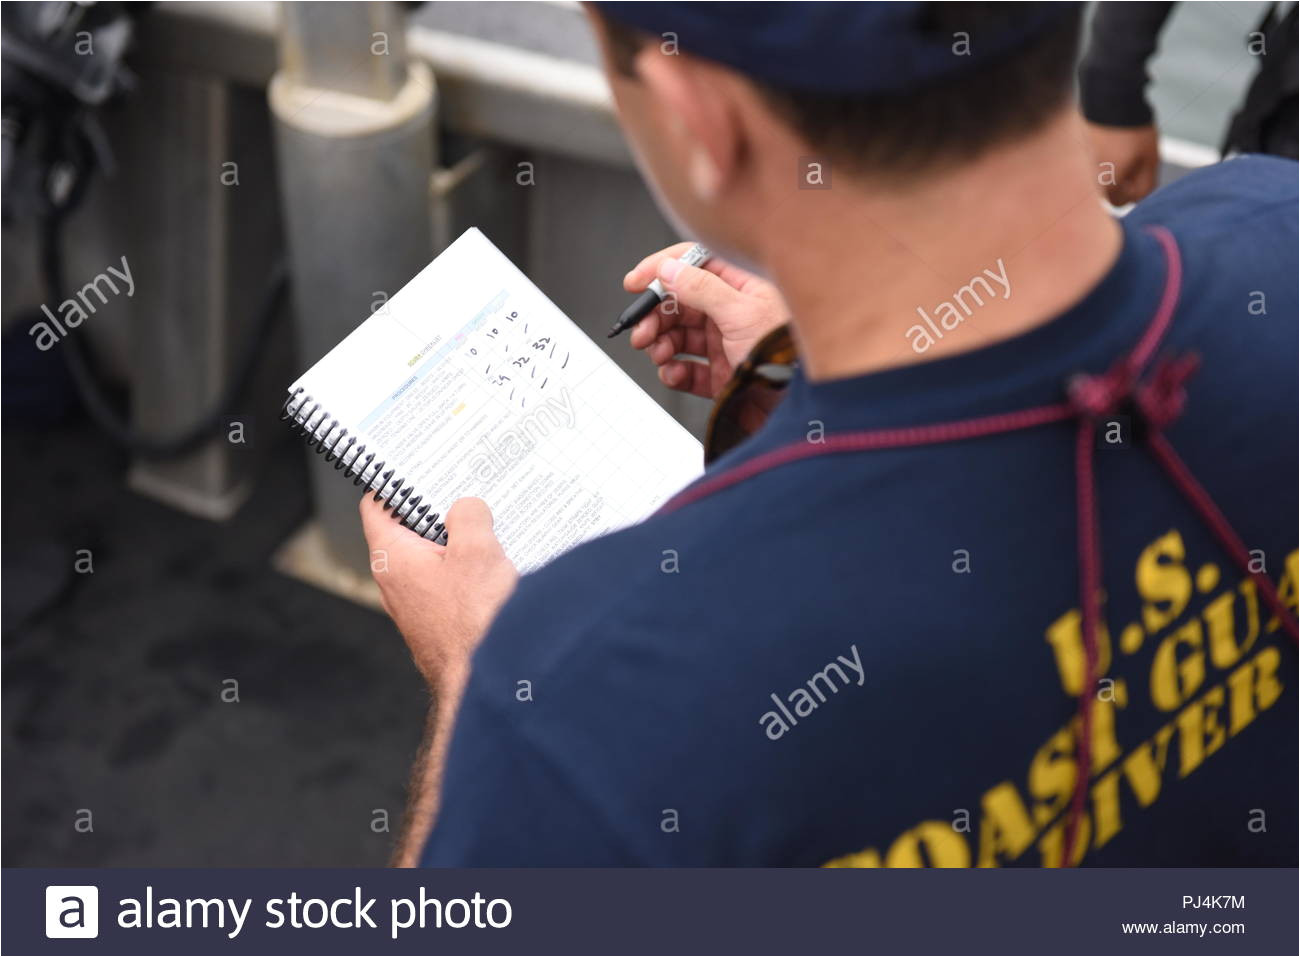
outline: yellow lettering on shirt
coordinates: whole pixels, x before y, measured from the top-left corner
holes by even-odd
[[[955,830],[951,822],[939,820],[928,820],[923,822],[899,835],[888,850],[885,859],[885,866],[891,868],[913,868],[926,866],[939,867],[961,868],[970,866],[970,849],[965,838]]]
[[[1185,549],[1182,537],[1177,530],[1171,530],[1144,549],[1136,563],[1135,578],[1138,593],[1144,600],[1142,611],[1143,623],[1148,634],[1154,633],[1177,619],[1186,607],[1193,591],[1192,579],[1184,564]]]
[[[1204,759],[1221,748],[1226,739],[1226,730],[1219,721],[1219,711],[1223,706],[1225,695],[1223,685],[1216,685],[1210,689],[1198,700],[1184,709],[1177,717],[1179,739],[1180,763],[1179,778],[1185,777],[1201,765]]]
[[[979,852],[978,867],[997,867],[1003,858],[1014,859],[1030,846],[1037,831],[1015,785],[1009,781],[1004,781],[986,792],[981,801],[983,813],[979,830]]]
[[[1156,707],[1165,711],[1175,710],[1191,698],[1205,679],[1205,655],[1203,650],[1202,625],[1198,618],[1188,621],[1165,637],[1158,646],[1153,660],[1150,681],[1151,698]],[[1188,650],[1180,656],[1179,647],[1184,647]]]
[[[1236,619],[1235,608],[1237,592],[1228,591],[1216,597],[1206,606],[1203,616],[1206,628],[1211,662],[1216,668],[1225,669],[1237,663],[1253,645],[1259,634],[1259,606],[1255,582],[1248,578],[1241,582],[1238,589],[1242,597],[1246,620],[1244,634],[1240,642],[1235,639]]]
[[[1093,846],[1097,848],[1104,846],[1122,827],[1120,807],[1120,786],[1121,768],[1115,768],[1097,780],[1092,789],[1093,816],[1095,821],[1096,829]]]
[[[1281,657],[1278,648],[1269,646],[1263,649],[1255,657],[1238,668],[1227,679],[1229,694],[1229,736],[1235,736],[1253,720],[1258,712],[1272,706],[1282,693],[1282,687],[1276,676]]]
[[[1028,792],[1035,801],[1033,815],[1038,827],[1044,826],[1055,817],[1068,805],[1075,785],[1076,773],[1075,736],[1068,728],[1061,728],[1037,752],[1031,762],[1028,774]]]
[[[881,860],[879,852],[873,848],[861,851],[839,857],[825,863],[822,867],[833,868],[877,868],[881,866]]]
[[[1262,650],[1254,659],[1256,676],[1255,687],[1255,704],[1259,712],[1267,710],[1281,697],[1284,689],[1277,675],[1281,660],[1281,655],[1279,649],[1271,646]]]
[[[1067,821],[1063,818],[1045,832],[1037,845],[1043,867],[1060,867],[1064,850],[1064,840]],[[1070,862],[1071,866],[1078,865],[1088,848],[1091,834],[1091,823],[1089,815],[1085,812],[1080,817]]]
[[[1121,766],[1125,777],[1140,806],[1145,808],[1151,805],[1159,795],[1163,773],[1166,766],[1169,742],[1174,732],[1174,724],[1167,724],[1157,731],[1153,739],[1143,742],[1124,759]]]
[[[1274,645],[1256,648],[1261,635],[1277,628],[1276,619],[1262,628],[1257,582],[1248,577],[1209,598],[1201,614],[1182,623],[1158,640],[1150,665],[1151,702],[1162,711],[1175,712],[1170,721],[1126,753],[1117,733],[1117,712],[1126,708],[1125,679],[1115,677],[1111,697],[1099,696],[1091,702],[1090,805],[1080,817],[1071,864],[1078,864],[1089,849],[1105,847],[1124,827],[1122,789],[1126,785],[1140,808],[1150,808],[1161,796],[1171,746],[1177,733],[1178,779],[1187,777],[1279,700],[1285,691],[1280,675],[1282,652]],[[1035,845],[1045,866],[1059,866],[1076,778],[1076,752],[1080,725],[1078,716],[1051,734],[1033,755],[1026,771],[1027,808],[1015,783],[1006,779],[983,794],[975,863],[984,868],[1016,860]],[[1171,624],[1187,609],[1189,597],[1180,582],[1192,583],[1182,564],[1182,539],[1174,530],[1144,551],[1138,578],[1147,604],[1143,620]],[[889,867],[970,866],[972,845],[949,821],[925,820],[896,836],[882,862]],[[1077,609],[1069,611],[1047,630],[1063,686],[1082,684],[1082,650]],[[827,867],[880,867],[883,858],[875,848],[869,848],[827,862]],[[1292,551],[1278,588],[1288,606],[1295,608],[1298,554]],[[1204,689],[1209,665],[1218,673],[1233,668],[1220,682]]]
[[[1062,687],[1070,695],[1077,696],[1082,689],[1084,665],[1084,650],[1081,626],[1081,615],[1078,609],[1071,609],[1050,625],[1046,631],[1045,636],[1053,651]],[[1104,675],[1110,666],[1111,658],[1111,643],[1108,629],[1103,617],[1098,619],[1097,626],[1097,676]]]
[[[1284,564],[1284,571],[1277,584],[1276,589],[1279,598],[1282,604],[1290,609],[1293,615],[1297,613],[1300,589],[1300,551],[1292,551],[1287,557]],[[1271,632],[1280,627],[1280,621],[1275,614],[1270,619],[1266,626],[1266,631]]]

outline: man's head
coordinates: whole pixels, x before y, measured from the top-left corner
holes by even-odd
[[[807,158],[827,161],[834,184],[869,190],[912,188],[1030,135],[1060,114],[1071,98],[1080,13],[1074,4],[957,3],[877,4],[800,3],[736,4],[635,3],[590,5],[621,120],[644,172],[684,229],[748,259],[753,251],[745,239],[758,227],[763,207],[798,194]]]

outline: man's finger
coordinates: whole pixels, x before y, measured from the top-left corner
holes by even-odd
[[[706,364],[680,360],[671,360],[659,368],[659,378],[664,385],[677,391],[686,392],[706,398],[712,398],[711,370]]]
[[[673,360],[660,367],[658,371],[658,377],[664,385],[674,390],[689,391],[689,371],[685,362],[677,360]]]
[[[697,357],[702,360],[707,359],[708,344],[705,331],[701,329],[683,329],[677,328],[661,335],[646,349],[646,354],[656,365],[663,365],[675,356],[684,355]]]
[[[687,328],[681,330],[682,338],[679,347],[679,351],[687,354],[699,356],[703,358],[707,356],[708,338],[706,328]]]
[[[661,318],[658,308],[649,314],[632,328],[630,336],[630,345],[636,349],[643,349],[650,345],[658,338],[661,322]]]
[[[646,352],[651,361],[658,365],[664,364],[683,350],[684,330],[676,329],[659,336]]]

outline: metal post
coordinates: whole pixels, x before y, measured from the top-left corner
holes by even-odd
[[[167,73],[147,66],[141,69],[139,87],[109,128],[119,159],[119,179],[91,191],[90,204],[74,233],[79,244],[95,236],[108,243],[105,251],[86,262],[70,242],[71,275],[93,274],[93,264],[128,253],[135,282],[128,335],[119,340],[106,325],[86,328],[109,369],[116,355],[131,374],[131,425],[144,435],[166,437],[188,431],[220,402],[254,333],[255,312],[268,287],[270,270],[281,250],[279,219],[271,176],[272,148],[261,99],[218,77]],[[135,458],[127,478],[131,489],[189,513],[212,520],[230,519],[250,492],[267,448],[260,440],[263,415],[256,411],[275,401],[272,381],[285,376],[284,356],[273,349],[259,357],[244,404],[223,411],[242,426],[237,440],[226,426],[210,442],[176,459]]]
[[[280,4],[280,68],[269,85],[269,101],[276,128],[277,163],[291,268],[298,355],[302,369],[315,362],[422,268],[432,255],[429,185],[434,165],[434,80],[426,66],[408,61],[401,3],[308,2]],[[362,573],[369,567],[358,519],[356,489],[333,471],[313,462],[310,471],[317,517],[334,560]]]

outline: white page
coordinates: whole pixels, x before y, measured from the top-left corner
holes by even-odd
[[[303,390],[291,409],[321,406],[311,424],[340,450],[364,445],[413,490],[434,512],[441,513],[458,497],[479,496],[492,507],[498,538],[521,572],[533,570],[580,542],[641,520],[702,471],[702,446],[593,343],[476,229],[471,228],[298,380],[289,391]],[[358,459],[351,451],[343,459],[350,464]],[[344,428],[348,437],[334,443]]]

